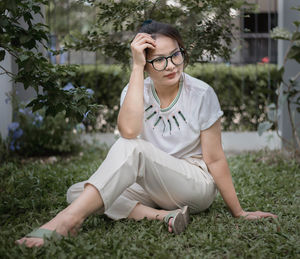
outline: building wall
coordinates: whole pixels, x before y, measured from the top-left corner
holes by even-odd
[[[12,89],[12,82],[10,78],[10,77],[5,74],[1,74],[3,75],[0,75],[0,132],[3,139],[7,138],[8,132],[8,125],[11,123],[12,119],[12,105],[10,100],[9,99]],[[9,71],[12,71],[12,59],[10,55],[6,55],[4,60],[0,63],[0,65]],[[3,72],[0,69],[1,73]]]
[[[279,27],[285,28],[290,31],[294,31],[295,27],[293,24],[294,21],[299,21],[300,18],[299,11],[293,10],[290,8],[294,7],[299,6],[299,0],[278,0],[279,12]],[[283,138],[289,141],[296,143],[292,136],[292,132],[291,125],[289,117],[288,110],[286,103],[283,103],[280,108],[281,110],[280,115],[279,127]],[[285,66],[284,81],[288,83],[288,80],[296,75],[300,70],[300,64],[293,60],[289,60]],[[278,66],[280,67],[283,65],[285,56],[289,46],[289,41],[279,40],[278,49]],[[295,127],[299,130],[300,127],[300,113],[296,111],[296,106],[291,105],[292,115],[294,117]],[[300,82],[300,78],[298,78],[297,83],[299,90]],[[287,147],[286,143],[282,141],[283,147]],[[295,96],[295,100],[296,98],[299,96]],[[300,132],[298,131],[298,136]]]
[[[268,31],[265,31],[265,28],[263,33],[261,32],[262,22],[258,16],[264,14],[265,18],[264,27],[268,27],[269,27],[267,13],[273,16],[277,15],[278,7],[277,0],[247,0],[248,3],[252,4],[256,4],[257,8],[256,9],[255,21],[251,25],[259,31],[244,32],[244,12],[246,13],[250,12],[255,14],[254,10],[240,10],[240,14],[234,19],[233,23],[237,28],[233,32],[235,39],[232,44],[233,53],[231,57],[231,63],[236,64],[244,64],[261,62],[263,57],[268,57],[270,62],[277,63],[277,42],[270,39]]]
[[[8,132],[8,125],[12,122],[13,116],[13,110],[11,101],[8,100],[10,95],[14,86],[16,92],[17,98],[20,101],[26,103],[33,99],[36,94],[33,88],[28,88],[26,91],[21,83],[16,84],[11,81],[10,77],[3,73],[0,77],[0,132],[3,139],[7,138]],[[19,73],[18,72],[18,68],[11,55],[7,54],[4,59],[0,64],[2,66],[7,70],[15,74]],[[34,18],[33,22],[38,23],[44,23],[43,17],[39,16],[41,15],[32,14]],[[27,28],[26,23],[22,20],[20,20],[20,24],[23,28]],[[44,49],[42,45],[40,45],[37,51],[44,53]],[[4,72],[0,68],[0,73]],[[42,10],[43,14],[44,12],[43,8]]]

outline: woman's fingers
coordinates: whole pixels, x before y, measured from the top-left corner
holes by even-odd
[[[274,214],[267,212],[257,211],[255,212],[245,212],[245,214],[243,215],[245,219],[255,219],[266,218],[270,217],[273,218],[277,218],[278,216]]]
[[[152,38],[151,40],[148,38],[144,38],[140,39],[135,43],[139,45],[141,44],[148,43],[154,46],[155,46],[155,42]]]
[[[133,41],[136,40],[143,38],[148,38],[154,40],[150,34],[144,33],[138,33],[135,37]]]
[[[259,215],[260,213],[260,217],[268,217],[277,218],[278,216],[274,214],[266,212],[260,212]]]
[[[149,36],[143,36],[135,39],[134,40],[131,44],[132,47],[136,47],[141,46],[141,45],[146,43],[151,44],[154,48],[155,46],[155,40],[153,39]]]
[[[139,33],[134,39],[131,44],[131,47],[133,59],[134,64],[141,66],[144,66],[146,63],[145,49],[149,48],[151,49],[155,49],[155,41],[151,36],[150,34],[143,33]]]

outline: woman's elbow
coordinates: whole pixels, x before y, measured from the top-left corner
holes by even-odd
[[[121,137],[128,139],[133,139],[137,138],[138,135],[137,134],[133,134],[123,133],[120,132]]]
[[[121,129],[119,126],[118,129],[121,136],[122,137],[128,139],[132,139],[137,138],[140,132],[139,131],[135,131],[130,129]]]

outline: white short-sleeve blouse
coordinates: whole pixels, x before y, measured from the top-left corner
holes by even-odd
[[[200,142],[200,133],[214,124],[223,114],[217,97],[213,89],[208,84],[183,72],[180,82],[178,94],[173,101],[167,108],[161,109],[159,99],[157,95],[151,78],[147,77],[144,81],[144,120],[142,132],[139,137],[152,143],[157,147],[171,155],[180,158],[185,158],[202,154]],[[121,96],[121,106],[127,93],[128,85],[123,90]]]

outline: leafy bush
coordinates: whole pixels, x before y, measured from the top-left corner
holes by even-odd
[[[217,94],[224,114],[222,125],[224,129],[229,131],[242,130],[257,130],[258,124],[264,120],[266,115],[266,109],[268,102],[276,99],[276,95],[275,91],[280,78],[275,65],[264,65],[260,64],[256,65],[234,66],[230,66],[225,64],[206,64],[202,65],[198,64],[187,68],[187,72],[191,75],[207,83],[213,87]]]
[[[276,99],[269,102],[270,103],[267,108],[267,117],[265,121],[259,124],[258,133],[260,135],[272,127],[276,129],[279,136],[280,136],[285,149],[289,150],[294,157],[300,158],[300,126],[299,122],[300,112],[300,90],[299,86],[300,72],[296,72],[292,75],[288,68],[287,63],[293,61],[295,65],[299,68],[300,60],[300,20],[293,21],[294,29],[290,31],[284,28],[277,27],[272,30],[271,35],[272,38],[278,40],[284,40],[288,43],[283,62],[278,69],[280,79],[275,92],[276,94]],[[286,108],[288,116],[285,117],[284,124],[280,129],[279,123],[283,116],[283,112]],[[300,12],[300,6],[291,8],[291,9]]]
[[[128,82],[129,78],[129,72],[124,68],[120,66],[114,65],[109,66],[107,65],[100,65],[95,67],[93,66],[83,66],[79,71],[74,78],[73,83],[77,85],[83,85],[87,88],[92,89],[94,92],[93,98],[95,99],[97,103],[101,105],[95,125],[90,123],[89,123],[93,128],[102,132],[111,132],[115,129],[116,125],[117,117],[119,109],[120,95],[122,90]]]
[[[187,67],[186,72],[191,75],[204,81],[212,86],[215,90],[219,98],[220,103],[224,113],[223,121],[222,125],[224,130],[256,130],[259,122],[264,121],[267,103],[275,99],[275,91],[279,77],[278,73],[275,65],[263,65],[229,66],[222,64],[198,64],[196,65]],[[94,90],[94,96],[98,104],[102,104],[102,108],[99,112],[97,122],[92,128],[105,132],[115,130],[119,106],[119,102],[120,94],[124,86],[128,83],[129,77],[129,72],[119,66],[114,65],[110,66],[101,65],[96,67],[92,66],[83,66],[79,71],[74,78],[74,83],[78,85],[83,85]]]
[[[45,56],[39,51],[42,47],[47,51],[53,55],[61,54],[61,51],[53,51],[47,47],[45,43],[50,41],[50,35],[46,25],[37,21],[34,17],[43,16],[43,5],[47,5],[49,1],[41,0],[19,0],[13,1],[5,0],[0,2],[0,47],[0,63],[8,55],[13,56],[17,69],[17,73],[12,72],[0,65],[0,75],[5,74],[11,78],[14,83],[22,83],[25,89],[31,87],[36,93],[35,99],[27,105],[34,111],[38,110],[42,108],[46,109],[45,115],[55,115],[60,112],[65,111],[66,116],[80,122],[84,118],[86,113],[91,117],[98,108],[93,102],[93,99],[89,98],[89,93],[82,88],[78,86],[71,91],[64,91],[62,88],[67,80],[74,75],[77,68],[76,66],[57,65],[51,64]]]
[[[7,144],[6,142],[8,141],[3,140],[1,134],[0,135],[0,163],[6,160],[8,156],[8,151]]]
[[[75,129],[76,124],[66,119],[64,113],[60,113],[53,117],[49,116],[45,117],[45,113],[43,110],[39,112],[33,113],[27,108],[20,108],[16,114],[16,120],[9,125],[9,131],[8,146],[10,153],[15,153],[20,154],[23,156],[40,156],[51,155],[75,152],[81,148],[80,143],[76,134],[85,128],[79,123]]]

